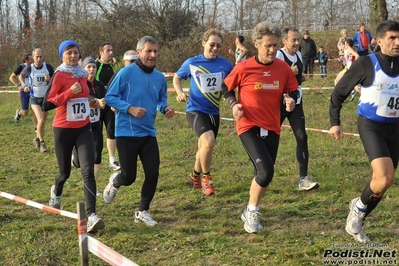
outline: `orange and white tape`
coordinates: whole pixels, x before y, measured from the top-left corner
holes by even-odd
[[[324,133],[328,133],[329,131],[327,130],[311,128],[305,128],[306,131],[311,131]],[[350,136],[354,136],[359,137],[360,135],[356,133],[350,133],[344,132],[343,135]],[[232,118],[230,118],[220,117],[221,120],[232,121],[236,121]],[[281,128],[291,129],[291,126],[286,125],[282,125]],[[175,112],[175,113],[180,114],[186,114],[186,112],[176,111]]]
[[[101,242],[92,237],[88,236],[88,243],[89,251],[98,257],[112,265],[119,266],[137,266],[139,265],[135,263],[113,250]]]
[[[78,219],[77,214],[75,213],[70,212],[53,208],[30,200],[13,195],[2,191],[0,191],[0,196],[4,197],[17,202],[33,207],[52,213],[67,217],[74,219]]]
[[[33,201],[10,194],[2,191],[0,191],[0,196],[23,204],[43,210],[49,212],[67,217],[78,220],[78,236],[79,236],[80,244],[87,236],[88,240],[88,245],[89,251],[98,257],[111,264],[117,266],[138,266],[138,265],[107,246],[99,241],[91,237],[86,234],[87,228],[86,219],[79,221],[77,214],[53,208]]]

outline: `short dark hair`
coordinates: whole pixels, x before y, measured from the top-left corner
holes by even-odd
[[[376,36],[380,38],[383,38],[385,35],[387,31],[394,31],[399,32],[399,22],[397,22],[393,20],[388,20],[386,21],[385,21],[380,24],[379,25],[376,30]]]
[[[287,26],[289,27],[285,27],[282,32],[281,38],[287,40],[289,30],[290,31],[297,32],[299,33],[298,29],[293,26]]]
[[[345,37],[345,42],[347,42],[350,47],[353,47],[354,43],[353,39],[347,37],[346,39]]]
[[[238,39],[240,43],[243,43],[245,39],[244,36],[240,35],[239,34],[236,38]]]
[[[26,61],[30,61],[29,60],[32,55],[31,53],[26,53],[28,54],[24,54],[23,59],[22,58],[23,63],[28,62]]]
[[[99,46],[99,50],[100,52],[104,50],[104,46],[109,45],[113,46],[112,45],[112,44],[108,42],[107,42],[103,43],[103,44]]]

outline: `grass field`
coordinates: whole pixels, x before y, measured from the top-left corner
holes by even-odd
[[[324,133],[308,132],[310,158],[309,173],[320,185],[319,190],[308,192],[298,192],[299,173],[295,155],[295,140],[291,130],[282,129],[274,179],[269,190],[261,204],[262,222],[265,228],[258,234],[249,234],[244,231],[240,215],[248,200],[248,191],[253,172],[252,166],[235,132],[234,122],[222,120],[212,165],[215,187],[215,195],[207,197],[198,191],[193,191],[186,181],[186,177],[192,169],[196,150],[196,138],[188,126],[184,115],[178,114],[170,120],[159,115],[157,119],[158,137],[161,155],[160,182],[150,210],[152,217],[160,223],[154,228],[134,223],[133,214],[138,205],[143,177],[141,166],[136,183],[129,187],[121,187],[113,204],[105,204],[102,197],[98,199],[97,212],[106,222],[106,229],[92,236],[140,265],[323,265],[323,255],[326,250],[345,251],[336,247],[355,242],[344,230],[349,200],[360,195],[371,173],[368,161],[358,137],[346,137],[341,141],[336,141]],[[80,263],[76,221],[49,213],[5,199],[0,197],[0,265],[76,265]],[[51,131],[52,110],[46,128],[46,140],[49,152],[42,154],[34,149],[31,140],[35,137],[30,116],[15,124],[13,118],[15,110],[19,105],[17,94],[0,94],[0,142],[4,146],[0,151],[0,190],[44,204],[48,203],[50,188],[57,170]],[[388,244],[386,251],[399,248],[398,179],[395,183],[386,194],[381,204],[366,221],[366,231],[374,244]],[[308,128],[329,129],[328,111],[330,91],[315,90],[304,92],[304,106]],[[62,209],[76,213],[76,202],[83,201],[82,180],[79,169],[74,169],[64,188]],[[356,102],[346,102],[342,112],[344,132],[356,133]],[[107,169],[108,155],[104,148],[101,176],[98,186],[101,191],[106,185],[111,172]],[[178,111],[184,111],[186,106],[175,102],[175,93],[170,93],[169,103]],[[100,259],[89,254],[90,265],[108,265]],[[231,118],[231,111],[222,103],[221,116]],[[314,84],[321,84],[315,77]],[[357,246],[352,250],[363,250]]]

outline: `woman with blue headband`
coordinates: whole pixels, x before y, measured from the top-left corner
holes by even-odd
[[[89,88],[87,84],[87,72],[78,63],[80,56],[80,49],[77,43],[71,40],[64,40],[59,47],[59,55],[63,63],[57,67],[50,91],[46,100],[56,106],[56,113],[54,117],[53,124],[54,146],[58,164],[59,170],[55,177],[55,184],[51,188],[51,194],[48,206],[59,209],[61,204],[61,197],[66,180],[70,177],[71,167],[71,158],[74,145],[78,152],[79,161],[84,184],[84,190],[85,200],[88,218],[87,228],[87,232],[94,232],[104,228],[105,224],[103,220],[96,215],[96,182],[94,176],[94,143],[92,131],[90,123],[90,108],[96,108],[100,105],[98,99],[92,99],[89,103]]]

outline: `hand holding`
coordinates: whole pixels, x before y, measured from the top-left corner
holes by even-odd
[[[102,99],[98,99],[99,107],[102,109],[106,108],[105,107],[105,100],[103,97]]]
[[[90,108],[98,108],[99,106],[98,99],[95,98],[91,100],[90,99],[89,104]]]
[[[343,138],[343,131],[341,126],[332,126],[329,130],[328,134],[332,137],[338,140]]]
[[[287,93],[284,93],[285,102],[286,106],[286,110],[287,112],[291,112],[293,111],[295,107],[295,103],[294,99],[290,97]]]
[[[128,113],[137,118],[141,118],[146,113],[146,109],[141,107],[136,107],[130,106],[128,110]]]
[[[236,121],[240,120],[243,117],[244,113],[243,109],[242,108],[242,104],[238,103],[236,104],[232,107],[233,112],[233,116]]]
[[[168,107],[165,108],[165,116],[166,118],[170,118],[174,116],[175,115],[175,111],[173,107],[168,106]]]
[[[176,99],[179,103],[184,102],[186,102],[189,96],[185,93],[183,92],[179,94],[178,94],[176,98]]]
[[[292,63],[291,68],[292,70],[294,75],[297,75],[298,73],[298,68],[296,64],[294,63]]]
[[[75,82],[70,88],[73,92],[75,95],[81,92],[82,92],[82,88],[79,82]]]

